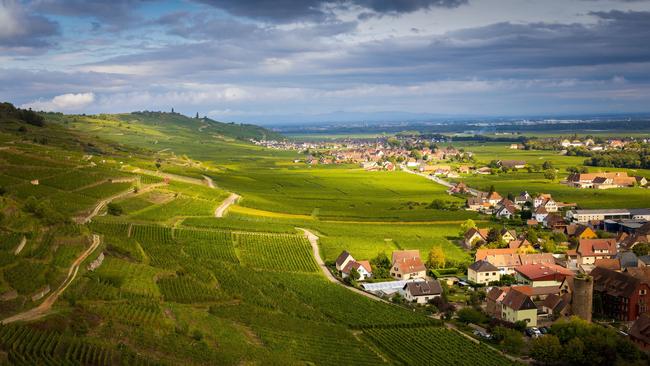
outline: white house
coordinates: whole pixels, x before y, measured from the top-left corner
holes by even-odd
[[[442,288],[440,284],[437,280],[425,280],[427,281],[413,282],[408,282],[403,288],[405,297],[407,301],[420,304],[425,304],[434,299],[442,295]]]
[[[343,251],[338,257],[336,261],[336,268],[338,271],[342,271],[347,265],[350,262],[355,260],[348,251]]]
[[[501,277],[500,269],[489,262],[485,260],[478,260],[468,267],[468,280],[473,283],[486,285],[494,281],[499,281]]]
[[[534,215],[535,219],[539,222],[543,222],[546,217],[548,216],[548,212],[545,208],[544,206],[539,206],[535,211]]]
[[[359,281],[363,281],[371,277],[372,277],[372,269],[370,263],[367,261],[358,261],[360,262],[354,261],[349,261],[347,265],[341,271],[343,279],[349,276],[352,269],[355,269],[359,275]]]

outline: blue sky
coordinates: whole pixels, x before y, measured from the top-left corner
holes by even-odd
[[[650,1],[638,0],[279,0],[180,0],[176,1],[134,0],[91,1],[75,0],[0,0],[0,98],[25,107],[71,113],[125,112],[136,110],[171,110],[204,115],[220,120],[259,123],[327,119],[345,115],[352,119],[389,112],[391,116],[409,113],[439,115],[545,115],[650,112]]]

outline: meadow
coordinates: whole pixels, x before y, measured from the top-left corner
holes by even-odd
[[[635,187],[603,190],[577,189],[561,184],[560,180],[565,179],[568,175],[565,168],[572,167],[583,167],[584,158],[572,156],[563,156],[553,151],[538,151],[516,150],[509,149],[507,144],[491,144],[467,144],[463,145],[468,151],[472,151],[478,162],[486,164],[493,160],[523,160],[531,164],[541,165],[546,161],[552,162],[554,168],[559,170],[558,175],[558,180],[552,182],[545,178],[543,173],[529,173],[524,169],[515,172],[501,173],[497,175],[471,175],[456,179],[453,181],[463,181],[471,187],[487,191],[492,185],[500,193],[505,196],[509,192],[516,195],[525,190],[531,193],[551,193],[556,200],[578,204],[582,208],[650,208],[650,193],[647,189]],[[607,171],[627,171],[631,175],[639,175],[650,177],[650,171],[644,170],[632,170],[609,168],[587,167],[590,172]]]

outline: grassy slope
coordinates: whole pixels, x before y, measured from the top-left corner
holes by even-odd
[[[90,231],[104,234],[105,263],[94,273],[83,271],[56,306],[57,313],[33,325],[0,328],[0,349],[8,351],[9,361],[38,365],[46,356],[49,363],[128,364],[229,364],[256,363],[289,365],[310,362],[327,365],[397,363],[382,349],[382,358],[375,353],[360,329],[371,325],[420,324],[429,322],[420,314],[374,302],[326,282],[314,266],[309,245],[300,237],[233,233],[228,230],[176,230],[151,224],[169,225],[181,216],[202,216],[185,220],[217,220],[207,215],[224,192],[181,183],[174,183],[146,195],[120,200],[130,217],[97,217],[89,228],[82,226],[71,232],[65,226],[46,229],[47,239],[30,242],[19,262],[11,260],[10,266],[18,266],[17,275],[5,277],[15,286],[33,287],[36,279],[58,283],[51,268],[69,263]],[[61,123],[26,135],[0,134],[0,142],[13,146],[3,152],[6,159],[42,167],[29,170],[13,167],[0,178],[7,185],[9,197],[3,199],[3,210],[22,207],[26,194],[42,199],[64,196],[54,207],[67,215],[73,212],[64,202],[78,202],[90,192],[89,205],[111,189],[78,186],[108,175],[131,174],[118,169],[125,165],[155,170],[154,160],[159,159],[164,170],[199,178],[205,173],[218,177],[232,167],[255,172],[280,167],[277,175],[247,177],[256,183],[245,187],[253,199],[273,201],[265,209],[283,203],[283,194],[266,195],[258,186],[267,187],[271,182],[296,179],[285,164],[295,154],[268,151],[217,136],[203,140],[183,127],[165,128],[148,123],[120,122],[113,118],[69,117],[53,116]],[[306,192],[337,200],[339,186],[349,189],[352,195],[366,194],[381,211],[400,203],[393,194],[379,192],[404,189],[404,200],[420,198],[425,203],[440,192],[436,186],[413,181],[407,188],[399,186],[399,179],[376,181],[374,176],[344,167],[321,171],[308,179],[328,181],[325,189],[297,187],[284,193],[297,196]],[[369,255],[382,248],[375,243],[390,232],[396,242],[425,247],[430,241],[458,251],[442,239],[452,228],[431,228],[421,224],[405,231],[396,227],[384,230],[378,224],[330,224],[312,220],[314,227],[324,234],[323,251],[334,253],[350,237],[352,247]],[[43,230],[46,226],[30,214],[12,211],[11,226],[28,231]],[[61,140],[43,146],[26,143],[6,143],[36,134],[47,135],[49,130]],[[70,178],[70,167],[89,162],[82,157],[88,151],[104,154],[91,160],[101,166],[95,171],[78,170]],[[334,214],[344,214],[348,205],[370,199],[365,197],[326,207]],[[306,200],[283,206],[289,211],[306,212],[313,206]],[[465,358],[475,364],[490,350],[479,347]],[[437,338],[427,339],[432,345],[446,342],[449,331],[440,329]],[[273,231],[280,227],[265,221],[255,228],[259,231]],[[49,184],[25,185],[25,180],[38,178]],[[282,224],[284,232],[302,221],[291,220]],[[494,353],[489,364],[499,364],[502,359]],[[196,161],[200,156],[209,156],[211,161]],[[299,177],[315,173],[301,169]],[[137,220],[140,224],[130,229],[129,223]],[[363,216],[376,217],[372,209]],[[356,177],[346,184],[346,175]],[[216,182],[228,187],[226,179]],[[10,310],[6,303],[1,303],[3,310]],[[453,347],[463,346],[463,339]]]

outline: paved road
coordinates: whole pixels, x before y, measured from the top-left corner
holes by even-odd
[[[351,291],[376,301],[384,302],[390,304],[389,302],[382,299],[369,293],[365,292],[353,287],[348,286],[342,283],[334,277],[325,264],[320,255],[318,244],[319,237],[312,232],[306,229],[302,228],[296,228],[296,229],[303,231],[306,237],[311,244],[314,257],[317,263],[321,269],[326,278],[331,282],[338,285],[343,287]]]
[[[453,184],[438,177],[425,174],[426,173],[417,172],[409,169],[404,166],[401,166],[402,171],[412,174],[418,175],[442,185],[448,188],[451,188],[455,186]],[[475,189],[467,187],[467,192],[474,196],[478,196],[479,195],[479,191]]]
[[[237,202],[240,198],[240,196],[235,193],[231,193],[229,197],[224,200],[219,207],[216,208],[214,215],[217,218],[223,218],[226,212],[229,207]]]
[[[94,252],[101,243],[99,235],[93,233],[93,241],[90,247],[79,256],[72,264],[64,281],[57,290],[50,294],[41,304],[34,308],[7,318],[1,321],[0,322],[2,324],[7,324],[18,321],[29,321],[38,319],[48,314],[50,311],[54,303],[73,281],[76,277],[79,267],[88,256]]]

